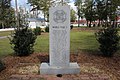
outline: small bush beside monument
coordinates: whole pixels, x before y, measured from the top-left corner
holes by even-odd
[[[32,53],[34,52],[33,46],[34,46],[35,41],[37,37],[32,29],[29,28],[28,21],[26,19],[26,15],[25,15],[21,13],[19,13],[18,16],[14,30],[13,34],[12,32],[10,39],[9,37],[10,43],[11,44],[14,51],[15,55],[20,56],[27,56]]]
[[[98,42],[99,42],[100,46],[99,47],[100,51],[102,52],[104,56],[110,57],[114,55],[115,51],[116,53],[119,48],[119,45],[120,37],[118,33],[118,29],[116,28],[108,27],[103,29],[102,29],[96,33],[96,37]]]
[[[26,56],[32,53],[33,53],[34,49],[33,48],[35,41],[37,37],[36,36],[31,29],[28,29],[28,27],[24,27],[26,28],[16,29],[12,36],[12,40],[11,38],[10,41],[11,45],[13,45],[13,49],[15,53],[15,55],[22,56]]]
[[[49,27],[47,25],[45,28],[45,32],[49,32]]]
[[[41,35],[41,28],[40,27],[36,27],[34,30],[35,35]]]

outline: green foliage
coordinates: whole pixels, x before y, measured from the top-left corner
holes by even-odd
[[[96,10],[94,4],[95,4],[94,0],[89,0],[85,2],[84,7],[84,11],[83,12],[86,19],[86,20],[90,22],[88,26],[88,24],[87,22],[87,26],[91,27],[92,20],[93,21],[97,20]]]
[[[34,33],[31,29],[28,29],[28,27],[22,27],[24,28],[17,29],[16,28],[13,36],[12,34],[12,39],[10,39],[10,42],[13,46],[14,44],[13,49],[15,53],[15,55],[22,56],[26,56],[32,53],[33,53],[34,50],[33,49],[34,44],[36,39],[36,35]]]
[[[98,41],[100,45],[99,48],[101,52],[102,52],[104,56],[108,56],[109,57],[113,56],[115,52],[119,49],[119,45],[120,37],[118,33],[118,30],[116,28],[108,27],[106,28],[105,28],[95,33],[97,40]]]
[[[14,9],[9,5],[11,5],[10,2],[12,0],[0,0],[0,16],[1,14],[0,19],[0,28],[2,28],[11,27],[15,25],[15,13]]]
[[[43,12],[44,16],[45,19],[47,17],[48,19],[49,13],[49,8],[53,2],[52,0],[28,0],[28,3],[32,6],[34,6],[31,11],[37,10],[41,10]]]
[[[46,25],[45,32],[49,32],[49,27],[47,26]]]
[[[0,72],[5,69],[5,65],[0,59]]]
[[[116,18],[119,14],[120,8],[119,7],[120,3],[119,5],[120,1],[118,0],[84,0],[84,4],[82,1],[83,5],[83,9],[85,10],[81,11],[84,13],[84,17],[85,17],[88,22],[89,20],[89,27],[91,27],[92,20],[93,21],[99,20],[98,26],[105,25],[103,26],[107,26],[107,24],[113,25],[111,24],[115,25]],[[82,0],[78,0],[80,1]],[[80,13],[79,14],[80,16]],[[103,22],[105,23],[102,23]],[[87,25],[88,27],[88,24]]]
[[[78,20],[79,22],[80,18],[84,17],[83,16],[83,11],[82,0],[75,0],[75,4],[74,2],[75,6],[77,6],[77,10]],[[79,23],[78,26],[79,28]]]
[[[34,30],[35,35],[41,35],[41,28],[40,27],[36,27]]]
[[[71,10],[71,14],[70,12],[71,20],[72,21],[74,22],[75,21],[77,17],[76,18],[76,13],[72,8]]]
[[[73,29],[73,25],[72,26],[71,24],[70,29]]]
[[[13,44],[13,49],[15,53],[15,55],[22,56],[26,56],[34,52],[33,46],[34,46],[35,41],[37,37],[36,36],[32,30],[28,28],[28,22],[27,24],[28,21],[24,18],[26,18],[26,14],[23,14],[23,12],[22,8],[20,8],[20,12],[19,10],[17,17],[18,17],[17,21],[18,19],[17,24],[15,30],[12,36],[11,35],[12,39],[10,39],[10,42],[12,46]]]

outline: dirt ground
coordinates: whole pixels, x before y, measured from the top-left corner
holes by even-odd
[[[78,62],[78,63],[80,67],[80,73],[78,74],[70,75],[61,75],[63,76],[59,79],[58,79],[56,75],[51,75],[57,78],[53,79],[55,80],[120,80],[120,55],[117,54],[110,58],[104,57],[100,55],[93,52],[79,52],[79,54],[71,54],[70,57],[70,61],[73,62]],[[42,62],[49,62],[49,55],[46,53],[34,53],[29,56],[25,57],[19,57],[11,55],[7,56],[1,59],[5,63],[6,69],[0,72],[0,80],[23,80],[22,78],[20,79],[11,79],[11,76],[14,77],[12,76],[16,77],[16,76],[20,77],[19,75],[37,75],[41,77],[41,79],[24,79],[25,80],[52,80],[52,79],[48,79],[41,75],[39,69],[41,61]],[[48,75],[46,76],[50,77],[52,76]],[[30,77],[32,76],[28,76]]]

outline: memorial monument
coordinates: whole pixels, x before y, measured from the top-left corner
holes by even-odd
[[[49,47],[49,53],[50,51],[49,56],[49,63],[42,63],[40,67],[40,74],[78,74],[80,72],[80,68],[77,63],[70,63],[70,6],[66,5],[65,6],[51,7],[49,10],[49,19],[50,23],[49,28],[50,31],[49,36],[50,37],[49,42],[50,46]]]

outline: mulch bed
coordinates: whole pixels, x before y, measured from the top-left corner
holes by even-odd
[[[66,80],[120,80],[120,55],[117,55],[117,54],[110,58],[104,57],[100,55],[95,54],[92,52],[79,52],[79,54],[75,55],[77,54],[71,54],[70,56],[70,60],[71,62],[75,62],[77,61],[80,66],[80,74],[68,75],[62,75],[62,79],[63,78]],[[25,57],[19,57],[10,55],[3,58],[2,59],[3,62],[5,63],[6,69],[0,72],[0,80],[9,80],[10,76],[18,74],[19,75],[39,75],[39,67],[41,62],[49,62],[49,57],[47,53],[34,53],[29,56]]]

